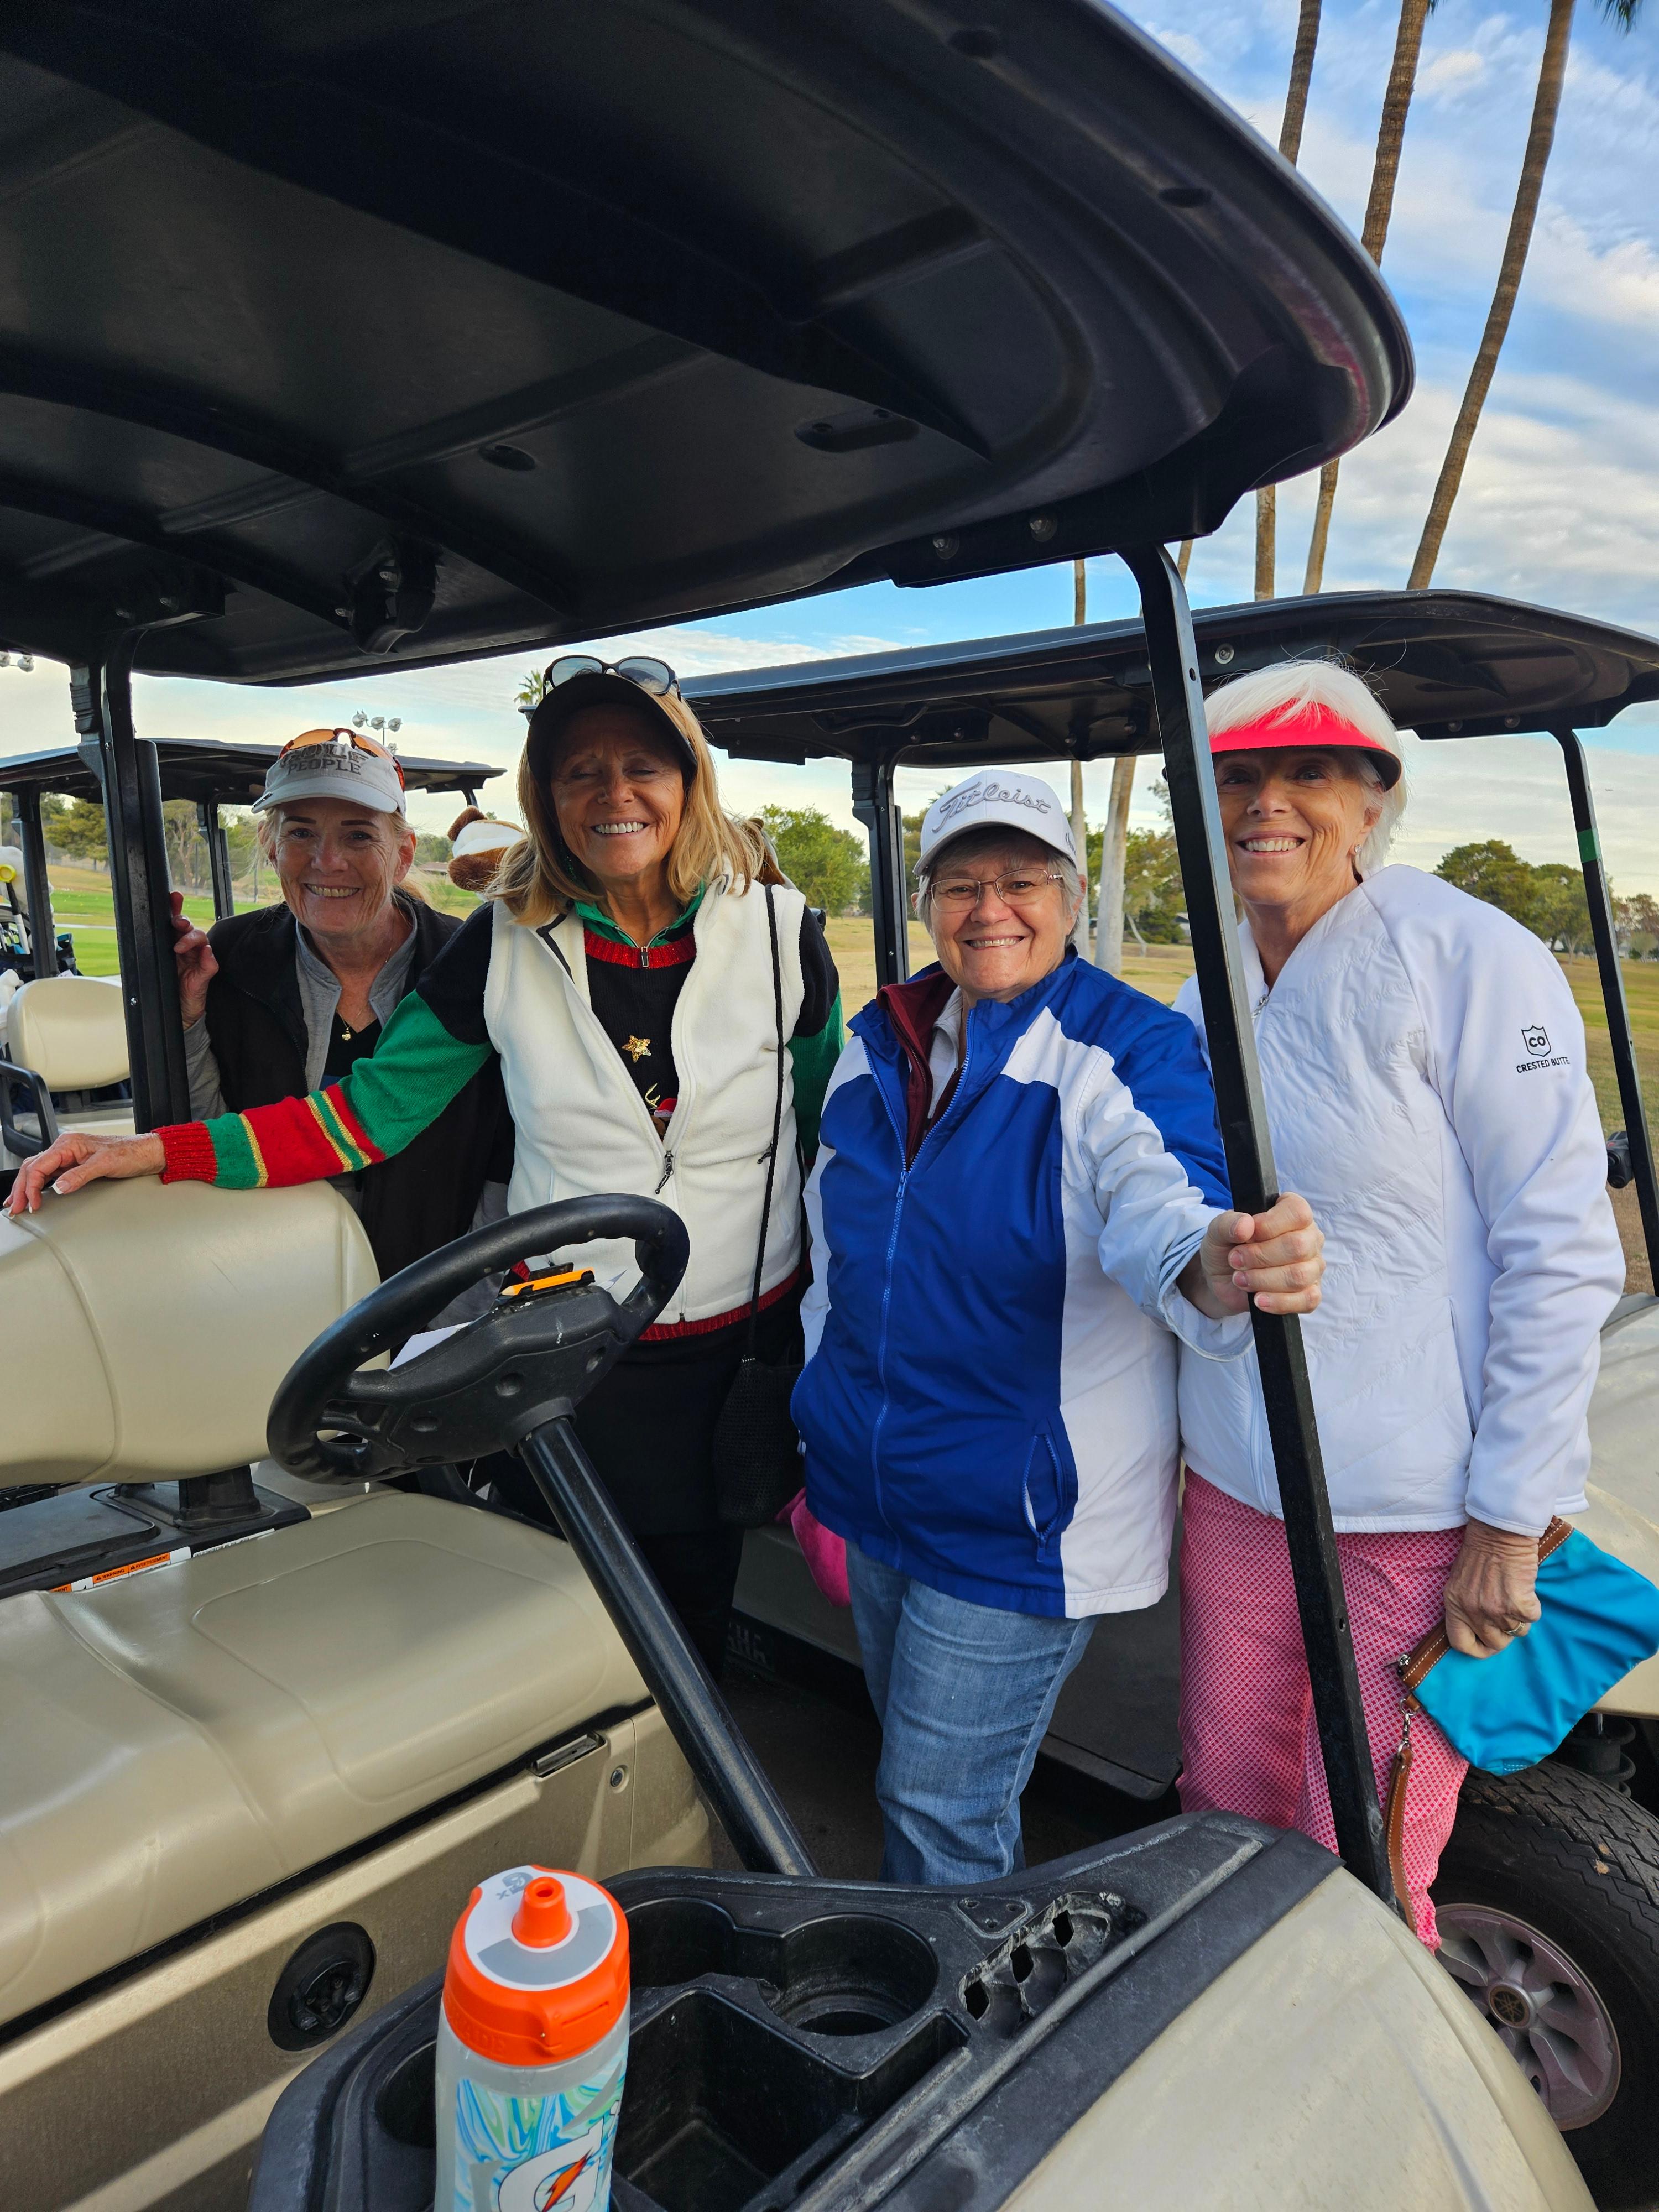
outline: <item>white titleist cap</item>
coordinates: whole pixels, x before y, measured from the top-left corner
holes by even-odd
[[[1041,779],[999,768],[978,772],[936,799],[925,814],[921,834],[919,864],[923,872],[928,871],[933,856],[942,847],[967,831],[994,826],[1005,826],[1024,831],[1076,863],[1077,856],[1066,812],[1054,790]]]
[[[371,811],[403,815],[405,811],[403,774],[396,761],[383,747],[353,729],[308,730],[285,746],[268,771],[262,793],[253,803],[254,811],[305,799],[326,799],[343,800]]]

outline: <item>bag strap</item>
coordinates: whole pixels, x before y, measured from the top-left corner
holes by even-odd
[[[754,1359],[759,1305],[781,1131],[784,1092],[784,1058],[786,1048],[783,1024],[781,959],[773,884],[768,882],[763,884],[769,935],[777,1052],[776,1083],[774,1123],[770,1144],[763,1158],[766,1167],[764,1194],[751,1295],[745,1358]]]
[[[1405,1694],[1401,1741],[1392,1765],[1384,1808],[1384,1827],[1391,1875],[1402,1910],[1409,1911],[1409,1899],[1403,1858],[1404,1832],[1407,1791],[1413,1761],[1411,1727],[1413,1717],[1424,1710],[1413,1692],[1433,1667],[1451,1649],[1443,1620],[1428,1631],[1397,1665]],[[1555,1516],[1538,1541],[1539,1564],[1542,1565],[1572,1534],[1571,1523]]]

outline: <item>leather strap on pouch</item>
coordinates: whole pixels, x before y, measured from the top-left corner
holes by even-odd
[[[1424,1710],[1413,1692],[1435,1665],[1452,1648],[1442,1618],[1396,1665],[1404,1692],[1401,1736],[1391,1768],[1384,1808],[1384,1829],[1389,1866],[1395,1892],[1402,1911],[1411,1919],[1409,1890],[1404,1863],[1404,1836],[1407,1792],[1413,1761],[1411,1728],[1413,1717]],[[1572,1534],[1571,1524],[1556,1516],[1538,1540],[1538,1555],[1540,1566]]]

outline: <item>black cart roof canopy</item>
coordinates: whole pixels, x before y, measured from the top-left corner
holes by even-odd
[[[740,757],[800,762],[812,757],[872,760],[902,755],[905,766],[950,768],[994,759],[1084,759],[1160,750],[1143,626],[1136,621],[1084,626],[698,679],[684,685],[712,741]],[[1474,592],[1437,591],[1323,595],[1194,610],[1193,622],[1205,687],[1293,655],[1343,653],[1375,687],[1396,725],[1432,739],[1604,725],[1627,706],[1659,697],[1659,641],[1577,617]]]
[[[9,248],[0,277],[0,644],[82,661],[112,629],[149,620],[140,668],[264,684],[592,636],[880,577],[924,583],[1212,530],[1243,493],[1353,447],[1404,404],[1413,374],[1406,332],[1371,264],[1303,182],[1247,126],[1123,19],[1091,0],[105,0],[0,10],[0,169]]]
[[[166,738],[155,740],[162,799],[245,805],[260,795],[268,769],[282,749],[277,745]],[[21,793],[32,790],[103,803],[96,744],[84,748],[62,747],[0,758],[0,792]],[[408,790],[434,793],[471,792],[503,771],[483,763],[447,762],[399,753],[398,757]]]

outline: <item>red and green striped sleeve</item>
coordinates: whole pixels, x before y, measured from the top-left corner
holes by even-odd
[[[482,1010],[489,915],[485,908],[454,935],[428,971],[392,1011],[374,1054],[355,1063],[341,1080],[320,1091],[206,1121],[159,1128],[165,1155],[162,1181],[200,1180],[231,1188],[281,1187],[359,1171],[398,1152],[436,1119],[491,1055]]]

